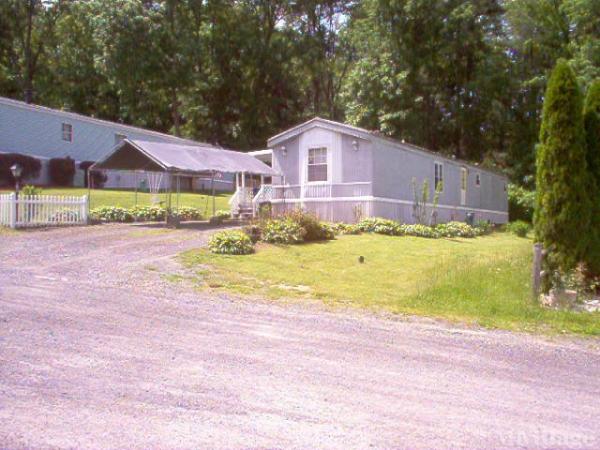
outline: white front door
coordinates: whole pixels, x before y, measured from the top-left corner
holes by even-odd
[[[468,173],[467,168],[463,167],[461,169],[460,190],[460,201],[463,206],[466,204],[467,188]]]

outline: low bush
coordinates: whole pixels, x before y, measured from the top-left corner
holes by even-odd
[[[173,212],[173,215],[177,216],[180,220],[184,221],[195,220],[203,220],[203,215],[198,208],[182,206],[177,210]]]
[[[225,220],[223,219],[227,219],[231,218],[231,214],[230,211],[224,210],[217,210],[215,213],[214,217],[215,217]]]
[[[530,224],[526,222],[521,220],[516,220],[518,221],[511,222],[506,225],[506,230],[520,237],[526,237],[529,232],[531,228]]]
[[[128,222],[163,221],[166,219],[167,209],[162,207],[154,206],[137,206],[132,208],[110,207],[104,207],[96,208],[90,211],[90,215],[93,219],[105,222]],[[182,207],[171,214],[183,221],[190,220],[198,220],[202,219],[202,214],[199,209],[190,207]]]
[[[332,229],[333,229],[334,233],[344,235],[356,235],[361,233],[360,227],[356,224],[348,224],[339,222],[341,223],[336,223],[331,225]]]
[[[69,157],[63,158],[52,158],[49,162],[49,175],[52,183],[58,186],[72,186],[76,169],[75,166],[75,161]]]
[[[218,232],[211,237],[208,244],[209,249],[212,253],[234,255],[243,255],[253,253],[254,249],[253,244],[248,235],[241,231],[237,230],[228,230],[226,231]]]
[[[409,236],[429,238],[439,238],[440,234],[436,230],[435,228],[426,225],[418,224],[403,224],[401,226],[403,234]]]
[[[451,221],[451,222],[440,224],[435,227],[435,231],[442,237],[459,237],[472,238],[478,236],[482,234],[477,228],[461,222]]]
[[[368,232],[387,235],[398,236],[403,235],[404,233],[402,225],[394,221],[389,219],[379,218],[367,218],[358,223],[358,228],[363,232]]]
[[[95,220],[99,220],[105,222],[134,222],[134,217],[130,209],[118,207],[101,207],[90,210],[90,214],[91,218]]]
[[[285,218],[266,221],[262,229],[262,239],[266,242],[278,244],[297,244],[303,242],[306,231],[302,226],[289,218]]]
[[[252,224],[245,226],[242,230],[251,240],[254,243],[258,242],[261,238],[262,234],[261,226],[257,224]]]
[[[296,223],[305,230],[304,237],[304,241],[308,242],[334,239],[335,235],[334,231],[330,225],[319,221],[315,215],[301,210],[295,210],[284,215],[284,219],[288,219]]]
[[[32,185],[26,185],[21,189],[20,194],[23,195],[28,196],[41,195],[42,191],[41,188],[36,187]]]
[[[483,220],[479,220],[475,222],[474,226],[478,232],[479,235],[485,235],[490,234],[493,230],[493,225],[488,221]]]

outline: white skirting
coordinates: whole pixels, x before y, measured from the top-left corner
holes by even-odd
[[[356,197],[358,198],[312,199],[300,199],[276,200],[272,201],[273,214],[278,214],[299,208],[315,214],[321,220],[333,222],[339,222],[354,223],[362,218],[369,217],[382,217],[405,223],[414,223],[413,208],[412,202],[400,200],[371,197]],[[437,205],[437,221],[441,223],[451,221],[465,221],[469,212],[474,213],[476,221],[484,220],[499,224],[508,222],[508,212],[464,207],[466,206]],[[431,214],[432,206],[428,205],[426,216],[428,221]]]

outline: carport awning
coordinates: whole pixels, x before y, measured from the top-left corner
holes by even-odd
[[[204,174],[212,172],[221,172],[228,173],[245,172],[249,174],[272,176],[278,176],[277,172],[259,160],[248,154],[229,150],[198,146],[125,139],[106,157],[93,165],[90,169],[168,172],[182,174]]]

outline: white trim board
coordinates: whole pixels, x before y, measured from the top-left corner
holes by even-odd
[[[324,198],[311,198],[279,199],[270,200],[271,203],[281,204],[284,203],[316,203],[337,202],[360,201],[377,201],[386,203],[390,203],[408,205],[413,205],[413,202],[404,200],[369,196],[362,196],[358,197],[346,197]],[[463,206],[455,206],[440,204],[436,207],[444,209],[471,211],[508,215],[508,211],[488,210],[489,209],[474,208]],[[426,206],[433,207],[433,203],[426,203]]]

